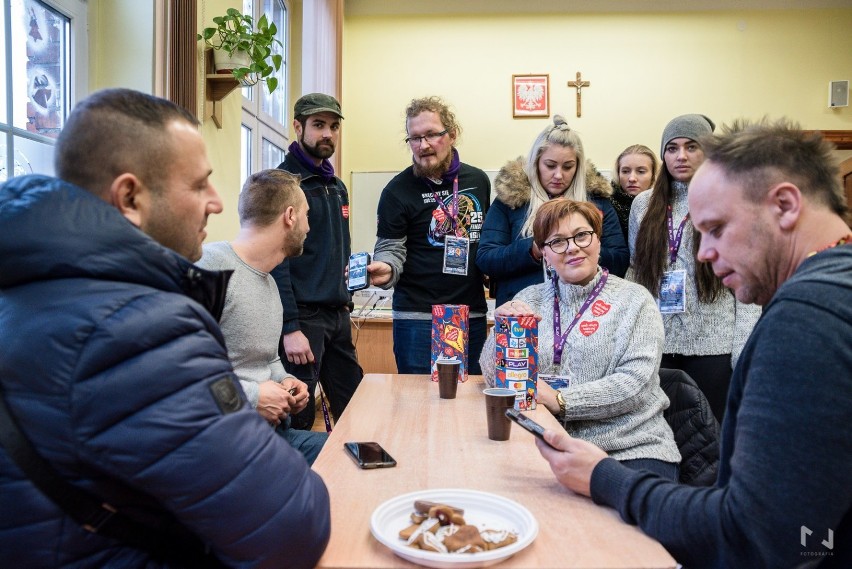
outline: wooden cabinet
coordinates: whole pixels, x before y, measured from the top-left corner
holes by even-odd
[[[352,335],[359,363],[365,374],[372,373],[383,373],[396,374],[397,370],[393,353],[392,318],[368,318],[366,319],[352,319]]]
[[[393,351],[392,318],[382,318],[352,319],[352,335],[358,360],[365,374],[372,373],[381,373],[396,374],[397,370]],[[489,317],[488,326],[489,334],[493,325],[493,321]]]

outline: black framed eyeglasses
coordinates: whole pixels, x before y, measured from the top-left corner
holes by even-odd
[[[410,136],[405,138],[404,141],[408,144],[415,146],[419,146],[424,139],[430,144],[435,142],[443,136],[448,133],[448,129],[444,129],[443,131],[436,133],[428,133],[424,135],[418,136]]]
[[[593,231],[581,231],[571,237],[557,237],[548,242],[543,243],[543,245],[549,247],[554,253],[559,254],[565,253],[567,250],[570,242],[572,239],[578,248],[587,248],[592,242],[592,236],[596,233]]]

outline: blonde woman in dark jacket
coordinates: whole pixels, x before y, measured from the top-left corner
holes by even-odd
[[[500,171],[495,181],[496,198],[486,217],[476,259],[477,266],[490,278],[492,291],[496,291],[496,302],[498,306],[512,299],[516,293],[525,288],[545,281],[542,253],[532,240],[532,222],[539,207],[552,199],[563,197],[578,201],[591,201],[603,214],[603,229],[600,264],[619,277],[623,277],[629,265],[629,252],[615,212],[609,200],[612,190],[607,180],[600,175],[591,162],[586,160],[581,139],[567,124],[562,116],[556,115],[553,120],[536,138],[526,159],[520,157],[507,163]]]

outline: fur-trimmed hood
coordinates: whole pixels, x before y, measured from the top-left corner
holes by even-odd
[[[512,209],[516,209],[529,203],[531,194],[531,184],[524,170],[525,160],[522,156],[510,161],[501,169],[495,179],[494,186],[496,198]],[[586,160],[586,191],[591,196],[609,198],[612,194],[613,190],[606,178],[601,174],[590,160]]]

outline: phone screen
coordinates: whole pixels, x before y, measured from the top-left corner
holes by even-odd
[[[505,411],[506,416],[526,430],[528,431],[543,441],[546,442],[543,436],[545,429],[539,424],[515,409],[510,408]]]
[[[396,466],[396,462],[377,442],[347,442],[344,446],[350,455],[356,462],[360,468],[368,469],[375,468],[383,468]]]
[[[367,270],[367,266],[370,262],[370,255],[365,252],[350,254],[349,261],[349,271],[348,284],[347,288],[351,291],[360,290],[369,287],[369,278]]]

